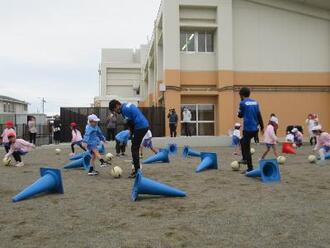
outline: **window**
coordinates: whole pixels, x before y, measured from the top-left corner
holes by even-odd
[[[11,112],[15,112],[15,105],[12,103],[6,103],[5,101],[4,106],[4,112],[10,113]]]
[[[180,49],[181,51],[190,52],[212,52],[214,51],[213,40],[213,33],[204,31],[195,32],[187,31],[181,31],[180,34]]]
[[[203,136],[207,135],[208,136],[212,136],[216,133],[214,132],[215,128],[215,108],[213,104],[184,104],[182,105],[181,106],[181,120],[183,119],[182,114],[184,108],[187,107],[190,111],[192,116],[189,128],[192,134],[192,135]],[[183,126],[182,124],[182,128],[181,133],[184,134]]]

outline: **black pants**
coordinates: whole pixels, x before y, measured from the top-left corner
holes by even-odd
[[[14,152],[13,152],[12,156],[13,156],[16,162],[22,162],[20,153],[16,151]]]
[[[115,128],[108,128],[107,131],[107,137],[109,141],[114,141],[115,140],[115,136],[116,130]]]
[[[254,137],[254,141],[257,145],[259,142],[259,138],[258,133],[259,135],[259,131],[257,131]]]
[[[8,153],[10,149],[10,145],[7,143],[8,144],[4,144],[4,146],[6,153]]]
[[[30,131],[29,135],[29,139],[30,143],[35,144],[36,144],[36,133],[31,133]]]
[[[81,143],[77,144],[73,143],[71,143],[71,150],[73,154],[75,151],[74,146],[77,145],[83,150],[86,151],[86,150],[82,145]]]
[[[177,133],[176,128],[177,130],[176,124],[172,123],[174,124],[170,123],[169,125],[170,131],[170,136],[172,137],[176,137],[177,135]]]
[[[116,140],[116,147],[115,147],[116,149],[116,153],[119,154],[121,153],[124,154],[126,150],[126,145],[128,144],[120,144],[122,143]]]
[[[140,164],[139,151],[143,138],[149,129],[149,127],[147,128],[139,129],[135,129],[133,132],[132,143],[131,150],[133,162],[135,169],[136,172],[139,168],[140,170]]]
[[[183,124],[185,135],[186,136],[191,136],[190,126],[189,123],[185,122]]]
[[[312,137],[311,136],[310,141],[311,146],[316,145],[317,141],[316,137]]]
[[[243,131],[243,136],[241,140],[241,146],[243,161],[244,159],[247,163],[248,170],[252,170],[253,169],[252,158],[250,149],[251,139],[255,137],[258,132],[258,131],[251,132]]]

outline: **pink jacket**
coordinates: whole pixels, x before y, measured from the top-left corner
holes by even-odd
[[[10,156],[13,152],[17,151],[26,152],[31,151],[34,147],[35,149],[35,145],[26,141],[22,139],[16,139],[15,143],[13,143],[11,144],[9,152],[5,155],[8,156]]]
[[[72,138],[71,142],[74,143],[72,142],[77,142],[82,141],[82,136],[80,131],[76,129],[77,130],[72,130]]]
[[[267,144],[276,144],[277,140],[277,135],[276,137],[275,131],[273,126],[269,124],[266,129],[264,133],[264,142]]]
[[[15,130],[12,128],[5,128],[3,131],[2,136],[1,134],[2,140],[2,142],[5,143],[9,143],[8,136],[9,133],[14,132],[16,134]]]
[[[317,143],[315,147],[315,150],[317,150],[323,147],[324,146],[329,146],[330,148],[330,134],[326,132],[322,132],[320,136],[317,137]]]

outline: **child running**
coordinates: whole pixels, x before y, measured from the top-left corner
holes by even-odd
[[[312,132],[313,130],[313,134],[317,137],[317,141],[314,151],[316,151],[318,150],[320,157],[320,164],[326,163],[325,162],[325,156],[330,150],[330,134],[326,132],[322,131],[322,129],[321,125],[316,125],[318,126],[313,127]]]
[[[234,155],[238,155],[238,151],[240,150],[240,146],[241,132],[240,133],[241,124],[239,123],[235,123],[234,128],[232,135],[232,145],[236,147],[235,148]]]
[[[35,148],[35,145],[26,141],[22,139],[17,139],[16,137],[16,133],[14,132],[9,132],[7,136],[9,140],[10,149],[9,150],[7,154],[5,155],[5,159],[7,159],[12,155],[17,163],[15,165],[16,167],[20,167],[24,166],[24,162],[22,160],[21,156],[26,154],[34,148]]]
[[[151,130],[148,130],[143,139],[142,142],[140,149],[140,157],[143,157],[143,148],[148,148],[156,154],[158,151],[153,147],[152,140],[152,134]]]
[[[277,124],[277,118],[271,117],[271,118],[266,128],[264,135],[264,141],[266,145],[266,150],[262,156],[261,159],[265,159],[265,158],[272,147],[275,157],[277,158],[278,156],[276,148],[277,138],[276,134]]]
[[[91,163],[88,175],[94,176],[100,174],[94,169],[95,165],[95,160],[98,159],[101,163],[100,167],[105,167],[106,165],[111,163],[105,161],[100,154],[97,147],[101,144],[101,141],[106,142],[105,138],[101,131],[101,130],[98,125],[100,119],[94,114],[88,116],[88,123],[85,130],[85,134],[83,138],[83,142],[87,144],[87,148],[90,152],[92,155]]]
[[[125,154],[127,143],[130,137],[130,130],[124,130],[120,132],[115,136],[116,144],[116,157],[125,156]]]
[[[11,133],[11,134],[14,133],[16,137],[16,133],[14,129],[13,130],[14,123],[11,121],[6,121],[5,124],[6,128],[4,129],[2,134],[1,135],[1,139],[5,149],[5,152],[8,153],[10,148],[9,140],[8,138],[8,134]]]
[[[81,133],[77,127],[77,124],[75,122],[71,122],[70,125],[72,132],[71,148],[72,154],[71,152],[70,156],[74,156],[75,154],[75,150],[74,146],[77,145],[83,150],[86,151],[86,148],[82,146],[82,137]]]

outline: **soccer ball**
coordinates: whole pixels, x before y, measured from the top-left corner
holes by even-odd
[[[238,171],[240,168],[240,163],[239,165],[238,161],[233,161],[230,165],[233,171]]]
[[[278,163],[281,164],[285,164],[286,160],[287,159],[283,156],[279,156],[277,159]]]
[[[58,148],[56,149],[55,150],[56,155],[59,155],[61,153],[61,149]]]
[[[122,174],[123,170],[118,166],[114,166],[116,167],[112,168],[110,172],[111,176],[113,176],[115,178],[120,178]]]
[[[253,148],[250,149],[251,154],[252,156],[255,152],[255,149]]]
[[[6,166],[11,166],[11,158],[3,158],[3,165]]]
[[[112,155],[114,154],[108,153],[107,153],[105,157],[107,161],[111,161],[114,156]]]
[[[309,155],[308,157],[308,161],[311,163],[315,163],[316,161],[317,160],[315,155]]]

